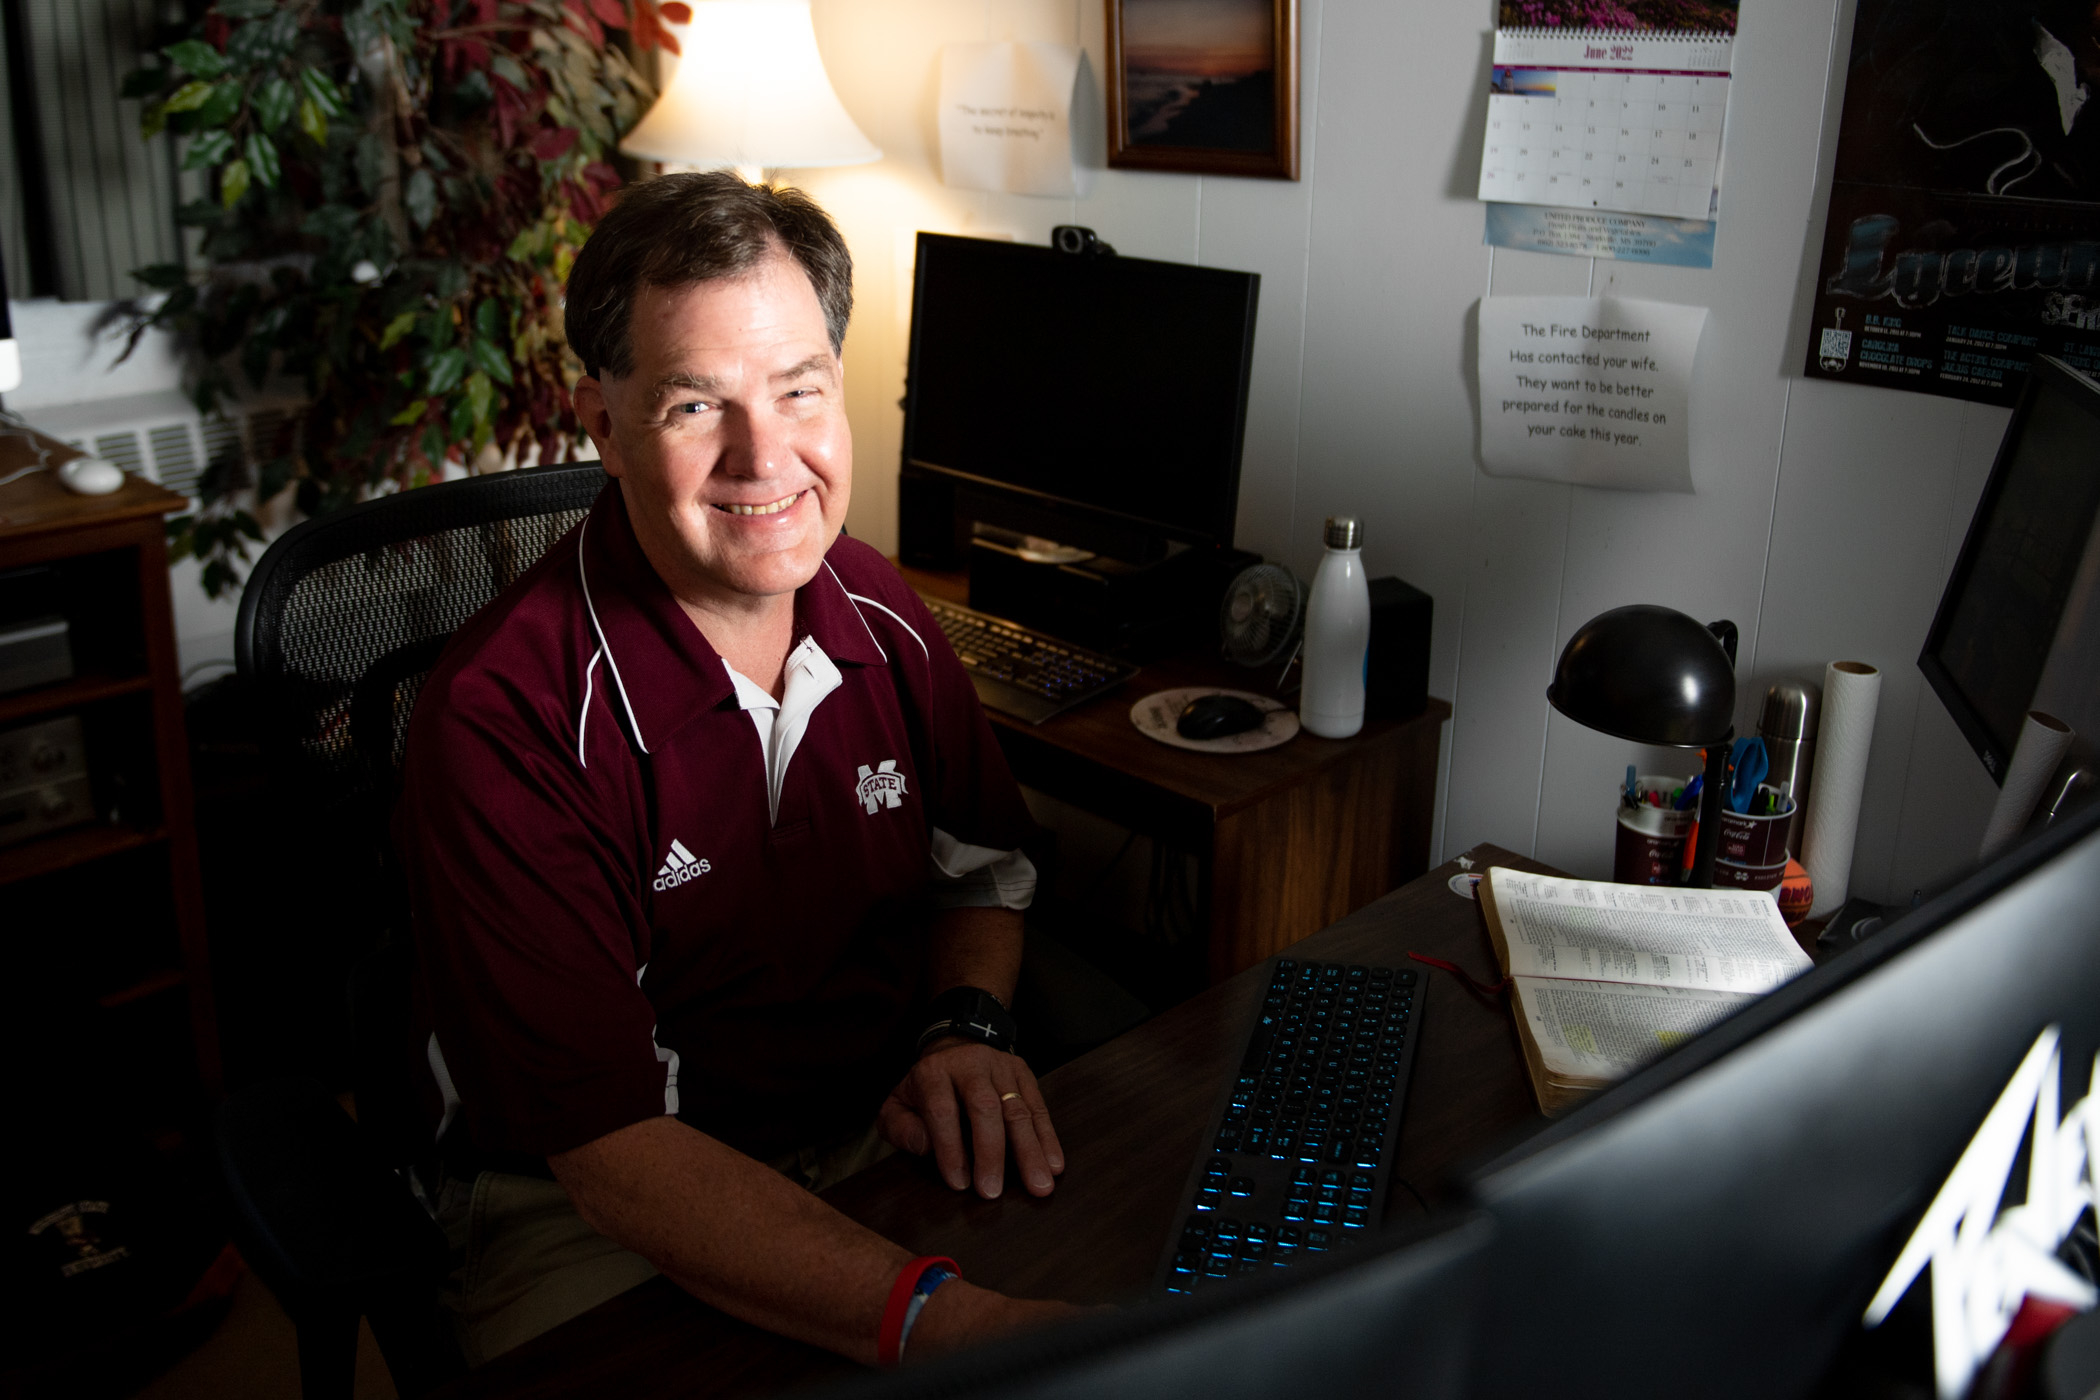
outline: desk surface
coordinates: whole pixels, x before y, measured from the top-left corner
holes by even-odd
[[[1438,728],[1452,714],[1448,702],[1431,697],[1422,713],[1402,719],[1372,719],[1358,735],[1342,740],[1325,739],[1306,731],[1278,749],[1220,759],[1173,748],[1142,735],[1129,718],[1132,707],[1141,698],[1165,689],[1208,685],[1266,693],[1280,668],[1246,669],[1218,658],[1213,647],[1144,664],[1137,676],[1106,695],[1035,726],[990,709],[986,712],[1003,737],[1051,749],[1087,763],[1094,775],[1119,774],[1218,818],[1249,807],[1323,769],[1352,760],[1386,743],[1397,731]],[[898,566],[909,584],[927,595],[967,605],[967,577]]]
[[[991,1203],[947,1190],[920,1159],[894,1157],[833,1188],[825,1198],[852,1217],[917,1252],[952,1254],[972,1281],[1017,1295],[1128,1303],[1143,1295],[1169,1233],[1181,1220],[1181,1188],[1266,985],[1258,967],[1229,979],[1045,1077],[1041,1084],[1069,1158],[1056,1194],[1044,1201],[1016,1193]],[[736,1322],[657,1278],[489,1364],[445,1392],[450,1396],[661,1395],[752,1395],[794,1388],[852,1372],[851,1363]],[[1475,998],[1446,973],[1425,970],[1424,1022],[1401,1126],[1395,1174],[1433,1200],[1452,1169],[1544,1121],[1535,1108],[1505,1002]],[[1454,860],[1297,944],[1292,956],[1404,965],[1409,951],[1451,959],[1486,981],[1496,966],[1477,905],[1447,888]],[[1485,844],[1467,853],[1471,861],[1545,872],[1548,868]],[[1388,1202],[1388,1222],[1419,1215],[1423,1207],[1397,1185]]]

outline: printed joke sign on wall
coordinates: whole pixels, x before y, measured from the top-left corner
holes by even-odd
[[[1489,473],[1624,489],[1690,491],[1688,398],[1691,372],[1706,313],[1705,308],[1619,298],[1485,298],[1480,304],[1481,457]]]

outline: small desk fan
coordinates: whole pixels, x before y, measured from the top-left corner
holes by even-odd
[[[1227,657],[1235,663],[1251,668],[1277,663],[1293,653],[1302,628],[1307,588],[1287,566],[1266,562],[1244,569],[1230,583],[1220,607],[1219,625],[1222,647]]]

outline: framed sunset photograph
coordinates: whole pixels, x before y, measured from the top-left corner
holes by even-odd
[[[1113,167],[1293,179],[1298,177],[1297,0],[1107,0],[1109,80],[1109,165]]]

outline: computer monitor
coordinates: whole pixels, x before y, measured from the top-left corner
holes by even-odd
[[[1474,1176],[1470,1195],[1496,1222],[1471,1395],[1800,1397],[1818,1391],[1842,1351],[1886,1334],[1861,1332],[1863,1315],[1984,1120],[2007,1089],[2041,1037],[2054,1029],[2061,1069],[2045,1108],[2067,1110],[2086,1096],[2100,1038],[2100,807],[2089,807],[1990,863],[1951,889],[1554,1123]],[[1886,1350],[1931,1393],[1935,1362],[1925,1337]],[[1945,1256],[1908,1285],[1906,1311],[1960,1274]],[[2012,1164],[2010,1150],[1988,1176],[1982,1227]],[[2025,1167],[2011,1175],[2007,1204],[2022,1199]]]
[[[1925,644],[1918,665],[1994,779],[2002,783],[2027,711],[2039,708],[2063,721],[2084,739],[2100,738],[2100,550],[2092,547],[2100,520],[2100,386],[2054,359],[2039,356],[2007,429]]]
[[[922,1400],[967,1396],[979,1400],[1177,1400],[1281,1400],[1299,1396],[1331,1400],[1452,1400],[1463,1395],[1493,1223],[1474,1215],[1441,1219],[1359,1248],[1211,1292],[1097,1316],[823,1390],[823,1400]]]
[[[941,477],[958,485],[968,518],[1130,560],[1163,544],[1227,546],[1233,539],[1259,285],[1259,275],[1096,252],[1069,254],[1044,247],[921,232],[918,241],[903,443],[904,471]]]

